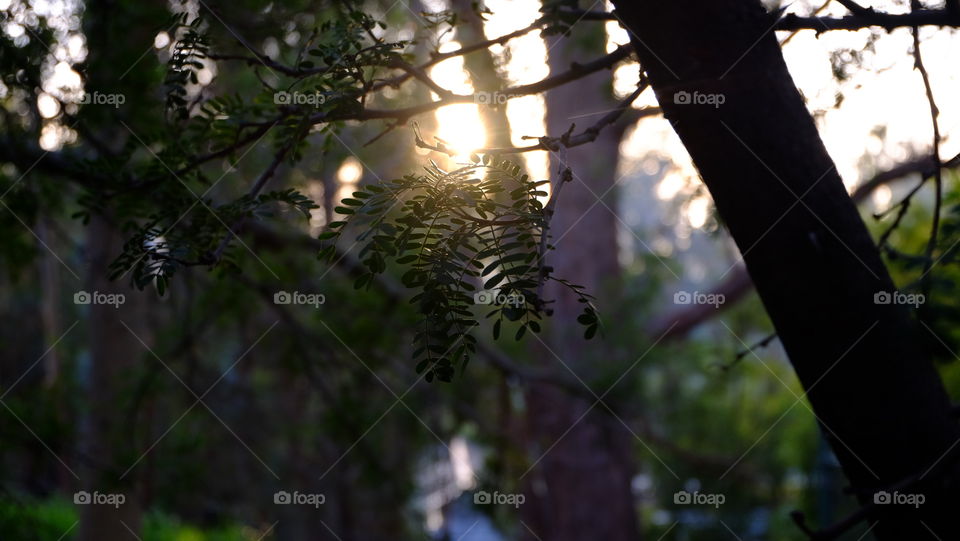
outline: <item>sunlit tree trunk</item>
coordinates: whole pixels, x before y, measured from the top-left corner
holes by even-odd
[[[900,492],[923,492],[927,502],[918,508],[906,505],[879,505],[869,515],[878,522],[872,531],[882,540],[960,539],[960,523],[955,519],[960,499],[955,474],[936,471],[953,460],[945,455],[960,439],[960,429],[951,415],[947,394],[932,364],[920,347],[907,310],[899,305],[873,303],[875,292],[893,290],[892,281],[824,146],[786,66],[772,29],[773,20],[758,0],[673,0],[669,2],[614,0],[619,15],[631,31],[635,49],[649,75],[663,109],[698,167],[722,218],[744,256],[747,268],[833,449],[862,504],[872,504],[875,492],[915,476],[924,476],[924,482]]]
[[[491,96],[505,86],[497,70],[493,54],[488,48],[483,48],[463,57],[465,69],[476,93],[485,92]],[[479,112],[486,136],[488,147],[507,147],[511,145],[511,133],[505,105],[495,107],[485,104],[479,106]],[[484,29],[483,21],[474,9],[477,3],[475,0],[453,0],[452,4],[463,21],[457,28],[457,39],[464,47],[487,39]]]

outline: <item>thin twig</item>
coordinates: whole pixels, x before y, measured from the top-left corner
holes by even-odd
[[[571,169],[564,163],[560,173],[560,178],[548,202],[543,211],[544,217],[544,221],[539,242],[538,253],[539,251],[538,263],[540,270],[540,275],[538,278],[538,287],[537,298],[543,299],[543,291],[545,283],[552,269],[546,265],[546,254],[549,247],[548,243],[549,235],[549,227],[556,209],[563,186],[572,181],[573,177]],[[549,315],[550,311],[545,310]]]
[[[956,0],[949,0],[948,9],[919,9],[906,14],[892,14],[866,8],[864,13],[851,15],[839,18],[831,17],[806,17],[788,14],[779,19],[773,28],[778,31],[814,30],[818,33],[837,30],[847,30],[851,31],[873,27],[879,27],[889,30],[902,27],[925,26],[937,26],[960,27],[960,9],[953,6]],[[562,9],[561,12],[581,17],[581,20],[596,20],[613,21],[617,20],[615,14],[610,12],[590,11],[575,9]]]
[[[538,20],[526,27],[502,36],[462,47],[461,48],[443,53],[433,53],[430,60],[415,67],[422,71],[444,60],[459,56],[463,56],[478,50],[485,49],[495,45],[502,45],[513,39],[524,35],[543,26],[545,22],[542,18]],[[373,85],[372,90],[376,91],[387,86],[395,88],[413,76],[408,72],[390,79],[379,81]]]
[[[909,209],[913,197],[922,187],[930,177],[926,175],[922,175],[920,180],[915,187],[910,190],[901,200],[901,201],[882,212],[875,215],[875,218],[880,219],[897,207],[899,210],[893,222],[881,235],[877,243],[877,247],[881,249],[885,247],[890,236],[898,227]]]
[[[293,145],[288,144],[280,149],[275,155],[273,160],[265,171],[261,174],[248,192],[247,196],[254,199],[262,190],[275,173],[277,169]],[[216,262],[220,261],[223,253],[234,236],[236,231],[242,224],[244,220],[240,219],[228,228],[228,232],[219,245],[212,256],[212,260]]]
[[[717,364],[722,370],[726,371],[732,368],[750,354],[755,354],[753,350],[767,347],[772,341],[778,337],[777,333],[773,332],[754,344],[739,352],[731,362],[724,364]]]
[[[931,286],[930,271],[933,265],[933,254],[936,248],[939,232],[940,218],[942,202],[942,187],[943,183],[941,162],[939,150],[941,138],[938,117],[939,113],[933,93],[928,73],[923,62],[918,27],[914,26],[912,30],[914,46],[915,67],[920,73],[923,81],[930,110],[933,133],[932,151],[931,153],[933,161],[936,165],[934,173],[935,191],[935,198],[930,236],[926,249],[924,266],[921,281],[921,291],[928,299]],[[919,10],[921,6],[918,0],[911,0],[912,10]]]
[[[473,150],[479,154],[494,154],[498,155],[513,154],[542,150],[555,151],[561,148],[570,148],[593,142],[604,128],[612,124],[628,110],[640,94],[647,88],[647,84],[642,84],[616,107],[605,115],[596,124],[575,135],[571,133],[576,125],[571,125],[570,129],[563,135],[554,137],[548,136],[523,136],[524,139],[538,139],[538,144],[522,147],[490,147]],[[443,145],[433,145],[426,142],[418,135],[415,142],[418,147],[444,153],[450,156],[457,156],[457,151]],[[638,110],[631,120],[637,120],[644,117],[662,113],[660,107],[646,107]]]
[[[848,9],[852,13],[856,15],[869,15],[875,12],[873,9],[864,7],[852,0],[837,0],[837,2]]]
[[[799,34],[800,30],[798,29],[792,31],[784,40],[780,42],[781,48],[790,42],[795,36]],[[818,15],[829,6],[832,0],[825,0],[812,14],[813,17]]]

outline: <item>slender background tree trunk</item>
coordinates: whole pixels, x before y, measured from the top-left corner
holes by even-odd
[[[118,478],[132,463],[137,454],[124,416],[119,414],[128,408],[130,395],[128,391],[133,369],[146,352],[142,344],[128,329],[132,329],[140,339],[149,340],[141,294],[109,281],[108,265],[122,248],[123,238],[117,228],[103,216],[93,216],[89,228],[87,249],[89,259],[87,293],[123,293],[126,301],[119,307],[96,303],[89,305],[90,362],[87,388],[90,405],[82,447],[83,452],[90,460],[81,471],[81,487],[88,493],[123,494],[126,502],[118,507],[93,503],[81,507],[81,520],[78,539],[85,541],[132,538],[131,531],[139,535],[141,516],[135,471],[122,480]]]
[[[540,482],[532,483],[535,495],[526,511],[539,537],[553,541],[596,539],[623,541],[639,539],[638,522],[630,484],[634,473],[632,437],[617,421],[611,422],[610,413],[604,406],[548,384],[533,383],[529,391],[529,424],[532,437],[538,444],[542,459],[531,475]],[[558,167],[568,165],[575,176],[563,189],[551,225],[552,242],[559,248],[548,256],[547,264],[555,268],[554,273],[599,294],[602,300],[616,299],[613,291],[620,276],[618,259],[615,185],[622,127],[605,131],[593,144],[552,155],[551,174],[556,180]],[[567,373],[554,354],[586,380],[590,379],[590,365],[609,355],[598,342],[587,343],[576,319],[583,307],[565,287],[550,287],[546,297],[556,300],[548,332],[543,335],[548,347],[536,347],[542,363]],[[615,107],[609,73],[603,72],[546,93],[548,134],[564,134],[574,122],[581,130]],[[571,38],[549,42],[549,61],[552,73],[568,70],[572,62],[602,54],[603,37],[594,35],[586,48]],[[593,389],[599,396],[607,389]],[[611,364],[624,360],[609,358]]]

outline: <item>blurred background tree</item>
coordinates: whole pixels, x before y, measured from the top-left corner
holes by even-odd
[[[800,510],[809,525],[828,526],[858,508],[747,275],[680,141],[664,118],[623,29],[604,4],[530,1],[170,2],[1,0],[2,132],[0,151],[3,355],[0,359],[0,528],[4,539],[451,539],[798,539],[805,536],[789,514]],[[532,274],[584,285],[600,312],[603,330],[587,342],[579,296],[554,280],[525,291],[542,329],[517,342],[518,323],[507,321],[495,341],[485,305],[470,310],[479,323],[469,364],[455,357],[452,381],[427,383],[428,370],[415,370],[424,303],[413,302],[403,264],[372,265],[349,200],[433,165],[446,172],[471,162],[471,154],[517,162],[533,181],[550,179],[526,220],[556,248],[537,253]],[[920,294],[935,199],[918,188],[940,171],[929,154],[927,101],[910,52],[912,23],[957,25],[950,5],[920,11],[904,23],[849,11],[848,3],[798,2],[777,13],[777,38],[843,178],[886,255],[897,282]],[[943,205],[923,346],[938,360],[953,361],[958,337],[952,266],[957,237],[953,161],[943,161]],[[921,31],[936,95],[951,96],[947,51],[957,48],[953,29]],[[681,491],[724,496],[721,505],[684,505]],[[484,504],[483,493],[523,497],[519,506]],[[879,99],[895,100],[903,113],[875,119]],[[85,495],[124,495],[120,506],[86,504]],[[955,125],[960,109],[941,99],[941,125]],[[954,364],[938,364],[949,391],[960,385]],[[873,527],[867,522],[842,533],[855,540]],[[877,2],[876,9],[906,14],[899,2]],[[955,142],[944,136],[941,155],[956,155]],[[405,215],[401,206],[378,209],[392,219]],[[505,192],[491,199],[510,207]],[[501,208],[497,219],[518,218]]]

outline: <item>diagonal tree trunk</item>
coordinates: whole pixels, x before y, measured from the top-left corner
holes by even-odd
[[[920,348],[908,312],[902,306],[874,303],[874,294],[894,287],[875,246],[847,193],[786,66],[772,30],[773,20],[758,0],[674,0],[667,2],[614,0],[618,15],[627,27],[665,113],[688,150],[745,259],[746,265],[834,452],[872,520],[878,521],[872,531],[882,540],[960,539],[960,525],[954,516],[960,500],[951,456],[944,457],[960,438],[960,428],[951,416],[947,394],[932,364]],[[902,493],[924,493],[927,502],[918,508],[905,505],[872,506],[875,492],[914,476],[923,476],[922,484],[899,488]],[[722,105],[696,104],[697,96],[723,95]]]

